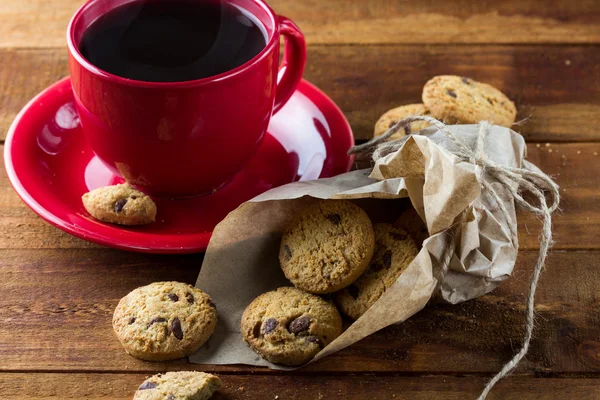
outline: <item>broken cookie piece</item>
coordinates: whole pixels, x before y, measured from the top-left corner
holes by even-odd
[[[149,378],[139,386],[133,398],[135,400],[208,400],[222,385],[221,381],[217,376],[203,372],[189,371],[179,371],[155,375]]]

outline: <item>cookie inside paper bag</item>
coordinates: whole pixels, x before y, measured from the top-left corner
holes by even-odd
[[[278,257],[282,233],[296,214],[318,199],[369,199],[391,205],[408,200],[424,222],[430,235],[414,259],[384,294],[338,337],[318,353],[313,361],[346,347],[386,326],[403,321],[422,309],[434,294],[446,302],[456,303],[480,296],[492,290],[512,272],[517,251],[510,239],[505,218],[493,200],[481,194],[477,167],[452,155],[453,143],[434,128],[426,128],[420,135],[408,138],[398,150],[378,161],[373,170],[356,171],[332,178],[308,182],[298,182],[271,190],[242,205],[217,226],[209,245],[197,283],[198,287],[209,292],[220,307],[221,322],[208,345],[190,358],[194,362],[212,364],[247,364],[283,368],[262,359],[243,342],[239,326],[243,311],[252,300],[261,294],[289,284],[279,266]],[[495,141],[483,143],[487,156],[502,165],[521,167],[526,145],[521,136],[506,128],[494,126],[491,135]],[[477,125],[456,125],[448,128],[468,146],[474,146],[478,132]],[[506,200],[505,207],[515,223],[513,201],[499,188],[499,195]],[[448,268],[442,283],[438,283],[440,264],[447,259]]]

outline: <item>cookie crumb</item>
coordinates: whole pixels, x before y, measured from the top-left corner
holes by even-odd
[[[541,146],[540,142],[539,144],[538,142],[536,145],[536,148],[540,148]]]
[[[546,143],[545,146],[546,147],[550,147],[551,144],[550,143]]]
[[[567,59],[566,61],[565,59],[565,65],[567,65],[567,66],[571,65],[571,61]]]

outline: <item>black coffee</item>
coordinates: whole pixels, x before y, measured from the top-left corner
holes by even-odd
[[[225,1],[213,0],[138,0],[112,10],[95,21],[84,33],[79,48],[85,58],[100,69],[119,76],[137,80],[157,82],[169,82],[193,80],[220,74],[244,64],[258,54],[266,45],[265,35],[249,13]]]

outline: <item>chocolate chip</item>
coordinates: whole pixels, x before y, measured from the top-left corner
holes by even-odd
[[[192,294],[191,293],[187,293],[186,296],[186,298],[189,304],[193,304],[194,302],[194,298]]]
[[[383,265],[386,269],[389,268],[390,268],[392,261],[392,252],[388,250],[383,255]]]
[[[392,128],[398,121],[391,121],[388,127],[388,129]]]
[[[505,102],[503,101],[500,103],[503,107],[505,104]]]
[[[398,232],[390,232],[390,237],[394,239],[395,240],[404,240],[407,238],[407,234],[403,234]]]
[[[175,399],[174,395],[170,394],[169,395],[166,399],[167,400],[175,400]]]
[[[177,339],[182,340],[183,338],[183,333],[180,320],[178,318],[174,318],[171,324],[171,330],[173,334]]]
[[[158,317],[157,318],[153,318],[148,324],[147,326],[148,328],[154,324],[155,323],[160,323],[167,322],[166,318]]]
[[[217,308],[215,303],[212,301],[209,302],[210,307],[214,308],[215,309]]]
[[[264,334],[268,334],[273,332],[277,327],[279,323],[277,319],[271,318],[270,318],[265,321],[264,322],[262,330],[263,335]]]
[[[288,260],[291,259],[292,255],[292,252],[289,246],[287,245],[285,245],[284,248]]]
[[[168,298],[174,302],[178,302],[179,301],[179,297],[175,294],[171,293],[166,296],[170,297]]]
[[[256,323],[253,329],[253,337],[255,338],[259,338],[261,335],[261,323],[260,321]]]
[[[321,349],[324,347],[322,341],[318,338],[315,336],[308,336],[307,338],[306,336],[306,341],[317,344]]]
[[[406,135],[411,135],[412,131],[410,124],[409,124],[405,126],[404,129]]]
[[[469,79],[465,77],[462,77],[461,79],[463,83],[470,85],[470,83],[471,83]]]
[[[489,103],[489,104],[493,106],[494,104],[494,103],[491,99],[487,98],[487,100]]]
[[[298,318],[297,318],[291,322],[288,328],[289,332],[297,335],[308,330],[311,324],[311,318],[308,316],[302,316]]]
[[[355,300],[358,298],[359,294],[359,288],[355,285],[353,284],[348,287],[348,292],[353,299]]]
[[[133,200],[137,199],[137,196],[133,195],[129,197]]]
[[[136,321],[136,317],[131,317],[128,322],[130,326],[132,324]]]
[[[454,98],[457,98],[457,95],[454,90],[450,89],[448,89],[447,92],[448,95]]]
[[[339,225],[341,222],[341,216],[338,214],[330,214],[326,216],[327,219],[335,225]]]
[[[138,388],[138,390],[144,390],[153,389],[157,387],[157,384],[152,382],[146,381],[145,380]]]
[[[123,199],[120,199],[115,203],[114,208],[115,212],[118,213],[122,211],[127,202],[127,199],[125,198],[121,198]]]

